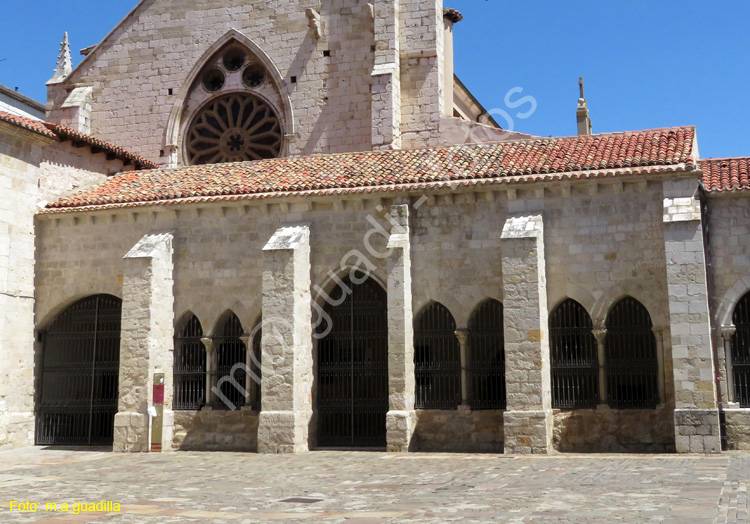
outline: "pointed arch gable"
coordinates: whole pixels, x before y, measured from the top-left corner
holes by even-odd
[[[178,316],[175,316],[175,333],[178,333],[183,330],[188,323],[194,318],[195,318],[200,325],[203,331],[205,330],[203,322],[198,315],[191,310],[187,310]]]
[[[102,295],[108,295],[122,300],[121,289],[114,289],[116,286],[104,286],[103,288],[99,286],[89,285],[83,282],[78,291],[69,295],[66,299],[59,301],[52,306],[43,309],[39,307],[40,301],[37,301],[36,319],[40,319],[36,322],[35,329],[40,330],[46,330],[58,316],[69,307],[82,300],[91,296]],[[110,287],[113,289],[104,289]]]
[[[336,287],[340,286],[340,282],[342,282],[354,271],[358,271],[364,274],[375,282],[385,291],[387,291],[387,280],[385,276],[380,274],[380,267],[373,270],[369,268],[365,271],[353,265],[347,265],[325,273],[325,279],[319,284],[315,284],[313,287],[312,299],[314,303],[323,308]]]
[[[219,316],[214,324],[212,332],[212,337],[220,337],[225,336],[224,330],[228,323],[232,322],[236,317],[236,321],[244,328],[245,325],[239,315],[232,309],[227,309]]]
[[[283,128],[285,136],[292,136],[295,131],[294,115],[290,96],[282,75],[271,58],[263,50],[260,46],[242,32],[232,28],[207,49],[196,63],[177,94],[168,120],[164,142],[167,147],[178,148],[180,141],[180,131],[182,126],[183,116],[186,101],[193,85],[208,61],[225,46],[230,43],[235,42],[248,49],[252,54],[256,56],[266,69],[270,78],[277,90],[284,103],[282,108]]]
[[[601,304],[602,300],[586,289],[574,283],[567,282],[560,291],[562,293],[548,294],[548,303],[554,305],[549,311],[553,311],[561,304],[567,300],[571,299],[578,303],[588,312],[592,319],[596,316],[594,312],[602,309]]]
[[[608,328],[623,325],[621,316],[618,315],[622,310],[629,307],[638,313],[636,320],[639,326],[653,328],[653,318],[647,307],[640,301],[634,297],[626,294],[614,301],[607,314],[605,325]]]
[[[614,306],[627,297],[635,298],[649,313],[654,325],[664,326],[669,324],[668,308],[666,302],[662,303],[664,295],[657,293],[645,282],[636,280],[629,280],[613,283],[603,294],[593,310],[589,310],[596,325],[604,325],[608,314]]]
[[[473,310],[469,314],[469,320],[468,325],[471,326],[472,321],[484,308],[489,307],[496,304],[502,308],[504,303],[500,300],[494,298],[488,297],[477,303]]]
[[[419,309],[416,315],[414,315],[415,320],[415,324],[421,321],[425,315],[433,308],[443,312],[450,317],[455,331],[456,325],[455,317],[450,309],[441,302],[436,300],[430,300]]]

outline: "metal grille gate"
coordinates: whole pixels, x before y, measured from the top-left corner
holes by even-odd
[[[238,409],[245,405],[245,394],[237,385],[246,390],[246,367],[247,350],[241,338],[243,334],[243,328],[239,319],[234,313],[230,313],[226,319],[218,336],[213,336],[213,341],[216,348],[216,365],[215,370],[212,374],[212,387],[216,386],[230,403],[230,405],[217,395],[212,395],[211,408],[218,410]],[[234,380],[223,380],[225,376],[230,377]],[[242,366],[234,367],[241,363]]]
[[[606,318],[605,361],[607,399],[610,407],[619,409],[636,408],[654,408],[659,402],[658,379],[658,364],[656,339],[652,329],[652,323],[649,313],[643,305],[632,297],[626,297],[617,303],[611,310]]]
[[[191,315],[178,336],[175,337],[174,365],[174,387],[173,410],[199,410],[206,402],[206,350],[202,341],[203,331],[200,322],[196,316]]]
[[[731,337],[732,359],[732,368],[734,383],[735,397],[736,401],[739,401],[742,408],[750,407],[750,292],[742,297],[736,306],[733,315],[733,322],[736,328],[736,333]]]
[[[331,298],[324,308],[330,319],[317,328],[317,333],[324,336],[318,340],[318,445],[325,447],[384,447],[386,443],[386,416],[388,409],[388,342],[386,293],[372,278],[364,281],[364,274],[355,274],[353,279],[349,276],[341,281],[331,294]]]
[[[419,409],[456,409],[461,402],[461,371],[460,346],[456,333],[456,323],[450,311],[441,304],[436,302],[429,305],[420,315],[415,324],[414,335],[415,375],[416,388],[415,407]]]
[[[42,375],[40,398],[35,440],[37,445],[112,445],[114,417],[118,409],[118,395],[121,307],[121,300],[111,295],[99,295],[86,298],[72,305],[60,314],[43,336]]]
[[[552,312],[549,319],[550,333],[550,349],[552,392],[552,404],[554,408],[570,409],[579,408],[592,408],[597,405],[599,398],[599,378],[598,345],[592,331],[593,325],[591,318],[583,306],[572,299],[567,299]]]
[[[468,357],[467,361],[468,391],[468,401],[471,409],[506,409],[505,361],[504,344],[503,307],[501,303],[495,300],[489,300],[480,305],[471,317],[468,327]]]

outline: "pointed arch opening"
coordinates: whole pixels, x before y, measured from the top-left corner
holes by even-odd
[[[415,406],[419,409],[456,409],[461,402],[461,369],[460,346],[456,333],[456,324],[453,316],[447,308],[438,302],[433,302],[423,309],[415,321],[414,336],[415,378],[416,385]]]
[[[206,390],[206,362],[206,349],[202,340],[204,334],[202,326],[196,315],[189,312],[177,326],[174,338],[174,365],[173,369],[174,385],[173,410],[198,410],[207,403]]]
[[[607,400],[611,408],[628,409],[655,408],[659,403],[657,343],[650,314],[643,304],[632,297],[626,296],[615,304],[609,311],[606,321],[606,334],[604,344],[604,365],[606,381]]]
[[[335,446],[380,447],[386,446],[386,415],[388,411],[388,328],[386,291],[373,278],[354,270],[341,280],[340,284],[332,289],[323,308],[327,320],[316,327],[317,349],[317,375],[318,445],[325,447]]]
[[[113,443],[114,417],[118,410],[120,349],[122,300],[114,296],[101,294],[88,297],[74,303],[61,312],[43,334],[42,366],[41,373],[42,378],[35,439],[37,445],[109,445]]]
[[[734,309],[732,319],[736,329],[731,338],[732,368],[734,387],[734,399],[740,403],[741,408],[750,407],[750,291],[738,301]]]
[[[593,333],[593,325],[590,315],[580,303],[571,299],[566,299],[551,312],[549,319],[552,394],[552,404],[554,408],[566,409],[595,408],[599,400],[599,374],[598,345]]]
[[[211,382],[216,389],[213,393],[211,405],[213,409],[222,410],[231,410],[238,409],[246,404],[247,389],[246,385],[247,367],[246,357],[247,353],[245,344],[242,339],[243,329],[241,322],[237,315],[231,311],[222,316],[216,333],[212,338],[215,354],[214,368],[211,373],[212,377]]]
[[[505,365],[503,304],[496,300],[487,300],[478,306],[471,315],[468,326],[467,368],[468,388],[468,402],[471,409],[506,409]]]

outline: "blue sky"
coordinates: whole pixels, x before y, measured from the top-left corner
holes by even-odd
[[[446,6],[458,8],[466,18],[455,27],[456,72],[488,110],[500,109],[512,117],[515,130],[544,136],[576,134],[575,115],[579,76],[584,76],[595,132],[631,130],[692,124],[698,126],[699,146],[703,157],[750,155],[746,124],[750,119],[750,67],[750,32],[745,28],[750,17],[750,2],[737,0],[714,2],[707,0],[562,0],[446,0]],[[97,43],[136,4],[136,0],[37,0],[3,3],[4,30],[0,34],[0,83],[41,101],[45,100],[44,82],[51,77],[63,31],[69,31],[76,65],[82,59],[77,50]],[[531,103],[520,104],[525,96],[534,96],[537,110],[526,119],[515,116],[531,109]],[[506,106],[506,93],[518,87],[509,97],[512,107]],[[501,112],[495,119],[504,124]]]

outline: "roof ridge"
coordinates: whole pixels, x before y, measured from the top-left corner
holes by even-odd
[[[560,136],[550,137],[534,137],[476,143],[470,143],[419,147],[411,148],[356,151],[329,153],[314,153],[306,155],[246,161],[230,162],[215,165],[225,166],[248,165],[265,162],[302,160],[312,158],[331,158],[336,157],[341,158],[359,155],[383,155],[424,151],[433,151],[437,150],[488,147],[523,143],[586,139],[613,136],[626,136],[651,132],[659,132],[683,130],[691,130],[695,132],[697,126],[689,125],[688,126],[666,127],[662,128],[583,135]],[[189,170],[205,168],[206,163],[188,166],[162,167],[153,168],[148,171],[168,172],[175,170]]]
[[[725,157],[717,157],[701,158],[699,162],[717,161],[736,160],[750,160],[750,155],[748,156]]]

